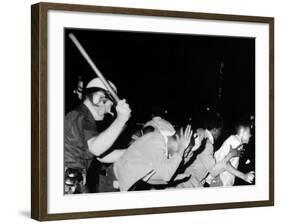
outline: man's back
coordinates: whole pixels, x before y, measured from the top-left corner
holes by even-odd
[[[136,140],[126,151],[120,159],[115,163],[114,167],[115,173],[119,182],[120,188],[122,190],[127,190],[136,182],[144,177],[149,174],[153,174],[154,166],[154,162],[158,154],[165,154],[165,142],[163,137],[160,133],[156,132],[152,132],[145,135]]]
[[[151,181],[163,184],[163,183],[167,183],[171,180],[183,158],[182,154],[177,152],[173,154],[169,159],[167,156],[167,143],[165,140],[164,136],[157,131],[154,131],[143,136],[134,142],[127,150],[120,159],[115,165],[115,173],[119,182],[120,188],[122,190],[127,190],[135,183],[141,179],[146,182]]]

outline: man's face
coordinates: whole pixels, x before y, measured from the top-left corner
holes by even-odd
[[[113,103],[106,95],[103,91],[99,91],[93,95],[92,102],[96,109],[98,116],[98,120],[103,120],[106,113],[112,114],[111,109],[113,105]]]
[[[212,128],[212,132],[211,130],[214,140],[217,140],[220,136],[222,132],[222,128],[214,128],[213,130]]]
[[[249,127],[242,127],[240,131],[241,140],[243,144],[248,144],[251,137],[251,132]]]

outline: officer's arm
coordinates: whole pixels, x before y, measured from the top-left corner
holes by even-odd
[[[124,128],[126,123],[130,116],[131,112],[131,110],[129,106],[126,102],[126,100],[121,100],[116,104],[117,117],[111,125],[104,131],[97,136],[88,140],[87,142],[88,144],[89,151],[94,154],[94,155],[99,156],[108,150],[113,144]]]
[[[117,117],[113,123],[104,131],[97,136],[90,138],[87,142],[89,150],[92,153],[96,156],[99,156],[105,152],[111,147],[118,137],[122,131],[125,125],[126,121],[121,118]]]

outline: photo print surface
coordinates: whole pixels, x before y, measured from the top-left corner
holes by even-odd
[[[195,188],[220,187],[233,187],[255,184],[255,38],[163,33],[117,31],[65,28],[64,33],[64,175],[64,194],[71,194],[108,192],[160,190]],[[94,71],[93,67],[70,37],[72,34],[79,42],[99,72]]]

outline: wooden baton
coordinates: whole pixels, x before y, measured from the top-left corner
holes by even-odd
[[[93,69],[96,74],[100,79],[105,86],[106,88],[112,96],[116,102],[117,104],[120,100],[116,93],[112,88],[109,83],[105,78],[88,54],[78,40],[74,35],[75,34],[71,33],[70,32],[69,37],[72,41],[79,51],[89,64],[92,69]]]

